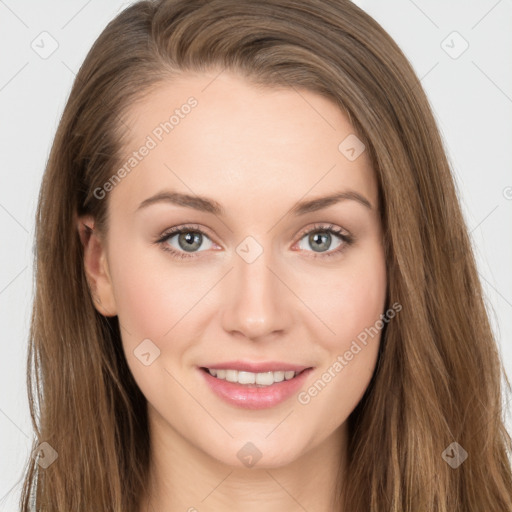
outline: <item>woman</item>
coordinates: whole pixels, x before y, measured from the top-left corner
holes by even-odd
[[[37,217],[37,289],[32,321],[29,360],[36,379],[41,417],[36,423],[33,396],[29,396],[38,439],[25,483],[22,507],[28,512],[32,493],[38,510],[110,510],[114,511],[233,510],[453,511],[512,510],[511,441],[502,421],[500,379],[503,372],[484,306],[475,263],[444,150],[424,92],[403,54],[378,24],[352,3],[329,0],[195,1],[138,2],[120,14],[100,35],[78,74],[58,129],[43,181]]]

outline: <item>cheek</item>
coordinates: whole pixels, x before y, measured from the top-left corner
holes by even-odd
[[[312,307],[329,328],[326,336],[322,337],[326,346],[330,350],[344,351],[348,349],[352,341],[376,323],[384,312],[387,287],[386,267],[384,254],[380,246],[376,245],[353,253],[342,262],[338,270],[329,269],[322,280],[316,278],[316,285],[312,287],[315,281],[312,277],[307,285],[309,290],[317,290],[310,297]],[[322,281],[325,286],[318,286]]]
[[[333,303],[331,307],[331,313],[333,320],[334,330],[341,335],[343,339],[356,337],[367,328],[374,325],[384,311],[386,291],[385,272],[379,273],[376,267],[373,272],[368,270],[359,272],[355,271],[349,277],[339,284],[338,288],[333,294]]]
[[[325,351],[325,358],[315,377],[296,398],[310,417],[324,417],[323,429],[330,432],[344,422],[360,401],[369,385],[376,364],[382,329],[381,315],[385,313],[386,285],[386,270],[384,256],[376,252],[379,257],[369,258],[367,262],[360,262],[349,267],[339,273],[337,279],[332,279],[328,288],[328,292],[323,301],[317,298],[316,307],[323,311],[323,319],[333,332],[330,336],[320,336],[315,338]],[[331,414],[326,415],[325,410],[330,410]]]
[[[160,338],[171,329],[182,318],[201,295],[202,287],[200,280],[191,281],[191,272],[181,270],[167,260],[165,253],[154,247],[132,247],[128,250],[123,250],[123,246],[119,246],[112,254],[112,268],[111,272],[114,285],[114,293],[120,321],[124,323],[127,331],[149,338]]]
[[[205,292],[203,283],[199,280],[191,282],[192,272],[183,271],[169,263],[165,254],[160,254],[158,249],[131,244],[118,244],[111,252],[111,274],[121,331],[122,342],[128,365],[139,387],[146,397],[151,397],[153,402],[160,396],[171,396],[180,389],[173,389],[173,381],[165,369],[171,369],[173,363],[179,367],[181,358],[187,347],[188,340],[192,338],[192,334],[182,331],[188,324],[181,320],[189,320],[194,313],[193,306]],[[145,353],[149,353],[150,364],[146,366],[142,360]]]

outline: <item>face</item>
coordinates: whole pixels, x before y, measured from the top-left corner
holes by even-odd
[[[129,139],[125,145],[125,169],[95,194],[108,202],[109,230],[103,242],[92,240],[85,259],[100,313],[118,316],[125,355],[136,382],[147,399],[151,425],[226,464],[242,467],[244,455],[257,447],[260,466],[275,467],[295,461],[313,447],[337,435],[366,390],[376,364],[380,334],[367,335],[385,313],[386,273],[376,179],[367,154],[362,148],[346,116],[331,101],[307,90],[258,88],[237,75],[187,74],[156,89],[128,111]],[[313,201],[338,194],[338,200]],[[210,375],[204,368],[217,369],[217,377]]]

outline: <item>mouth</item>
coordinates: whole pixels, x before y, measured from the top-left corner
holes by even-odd
[[[258,410],[271,408],[291,398],[305,385],[314,368],[310,367],[291,365],[284,363],[246,363],[245,362],[219,363],[215,368],[198,366],[197,370],[203,377],[205,383],[212,392],[229,405],[239,408]]]
[[[231,369],[225,369],[201,367],[200,369],[215,378],[221,380],[250,387],[268,387],[280,382],[293,380],[303,373],[312,368],[305,368],[299,371],[287,370],[283,370],[260,372],[254,372]]]

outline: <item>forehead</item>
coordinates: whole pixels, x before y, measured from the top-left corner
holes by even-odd
[[[254,208],[262,202],[270,206],[276,198],[290,204],[304,197],[312,197],[348,188],[365,195],[373,204],[377,205],[377,185],[366,150],[355,159],[346,158],[346,141],[358,143],[349,120],[333,101],[308,90],[256,86],[240,76],[224,71],[220,73],[187,73],[161,83],[127,110],[125,120],[129,128],[122,156],[126,176],[113,192],[112,201],[135,207],[148,196],[165,189],[213,197],[223,204],[243,196],[247,207]]]

